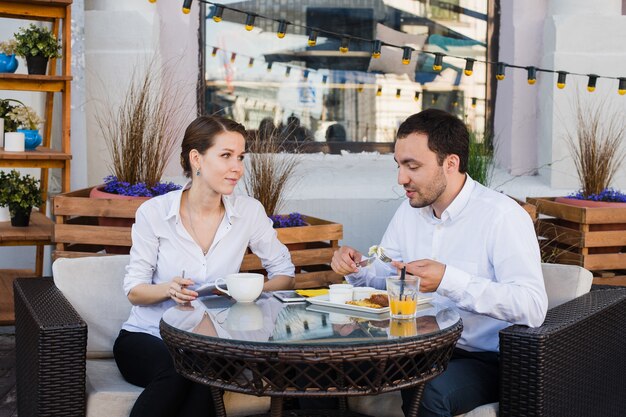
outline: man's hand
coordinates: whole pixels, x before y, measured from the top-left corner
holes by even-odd
[[[348,246],[344,246],[337,249],[334,253],[331,264],[333,271],[341,275],[347,275],[353,273],[358,272],[357,264],[361,259],[362,255],[355,249]]]
[[[405,264],[401,262],[392,262],[393,266],[400,270],[406,265],[406,273],[420,277],[420,291],[425,292],[432,292],[436,291],[440,284],[446,269],[446,265],[436,261],[428,259],[421,259],[423,260],[418,260]]]

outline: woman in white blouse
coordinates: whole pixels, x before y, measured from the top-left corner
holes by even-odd
[[[182,144],[181,163],[186,175],[191,179],[184,188],[146,201],[136,212],[136,222],[133,226],[131,255],[124,282],[124,289],[133,306],[129,319],[124,324],[114,346],[114,354],[120,372],[128,382],[145,388],[133,407],[130,417],[147,416],[212,416],[214,412],[209,388],[190,381],[177,374],[168,351],[160,336],[158,326],[163,312],[177,303],[182,304],[195,299],[198,295],[193,289],[239,270],[243,257],[248,247],[261,259],[269,278],[264,287],[265,291],[293,288],[294,267],[287,249],[277,238],[275,231],[261,204],[253,198],[233,195],[233,191],[244,173],[245,127],[231,120],[213,116],[202,116],[193,121],[186,129]]]

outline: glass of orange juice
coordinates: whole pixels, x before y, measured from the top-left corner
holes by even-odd
[[[386,280],[391,317],[397,319],[408,319],[415,318],[419,289],[419,277],[407,275],[403,281],[397,276],[388,277]]]

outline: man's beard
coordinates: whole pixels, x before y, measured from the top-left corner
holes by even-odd
[[[417,190],[413,190],[416,194],[409,200],[409,204],[414,208],[420,208],[428,206],[434,203],[441,195],[445,190],[447,186],[447,182],[445,177],[443,174],[443,167],[440,172],[433,180],[433,182],[423,193]]]

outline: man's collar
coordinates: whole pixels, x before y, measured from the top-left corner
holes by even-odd
[[[449,219],[453,219],[460,214],[469,201],[472,193],[475,187],[475,181],[467,173],[464,184],[460,191],[457,195],[444,211],[441,215],[441,222],[446,221]],[[420,213],[428,219],[436,219],[432,206],[432,205],[420,208]]]

